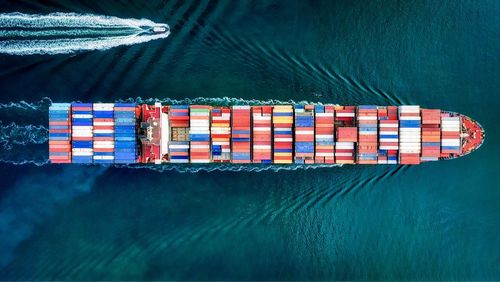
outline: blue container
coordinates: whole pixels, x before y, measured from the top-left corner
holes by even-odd
[[[131,132],[115,132],[114,136],[116,137],[114,138],[119,137],[135,137],[135,133]]]
[[[189,152],[189,149],[188,149],[172,148],[168,150],[171,152]]]
[[[172,109],[186,109],[190,108],[186,105],[173,105],[169,107]]]
[[[67,125],[50,125],[49,128],[49,130],[60,130],[69,129],[69,126]]]
[[[114,106],[117,107],[136,107],[136,103],[115,103]]]
[[[326,108],[322,105],[316,105],[314,106],[315,112],[320,113],[324,113],[325,109]]]
[[[357,109],[377,109],[378,107],[379,106],[371,105],[361,105],[357,107],[359,108]]]
[[[438,142],[422,142],[422,146],[427,147],[439,147],[440,145],[440,143]]]
[[[136,154],[132,152],[115,152],[115,155],[114,155],[116,159],[134,159],[136,158]]]
[[[136,154],[135,148],[118,148],[120,149],[115,149],[115,157],[119,156],[123,154],[130,154],[135,156]]]
[[[50,109],[56,108],[54,109],[63,108],[67,108],[71,106],[71,103],[53,103],[49,106],[49,110]]]
[[[114,152],[94,152],[94,156],[113,156],[114,154]]]
[[[68,133],[49,133],[49,138],[60,137],[64,137],[69,138],[70,136],[70,134]]]
[[[113,112],[107,112],[95,111],[93,114],[94,118],[113,118],[114,116]]]
[[[72,141],[72,147],[75,148],[93,148],[93,141],[79,141],[81,140],[75,141],[76,140]]]
[[[292,132],[291,130],[287,130],[285,131],[274,131],[275,136],[276,134],[283,135],[290,135],[291,138]]]
[[[134,137],[115,137],[115,140],[118,141],[134,141],[137,139]]]
[[[400,127],[412,128],[416,128],[420,127],[420,121],[418,120],[400,120]]]
[[[188,160],[189,158],[189,156],[171,156],[170,158],[173,160]]]
[[[93,160],[92,156],[72,156],[72,158],[71,162],[74,163],[92,163],[93,161]]]
[[[272,114],[274,115],[272,116],[292,116],[293,114],[293,112],[277,112]]]
[[[91,110],[84,111],[82,110],[83,111],[77,110],[79,111],[72,111],[72,115],[83,115],[81,114],[92,115],[93,113],[93,111]]]
[[[398,138],[398,135],[383,135],[381,132],[380,137],[381,138]]]
[[[250,140],[250,138],[232,138],[232,141],[235,142],[249,142]]]
[[[249,154],[241,153],[233,153],[232,159],[235,160],[250,160],[250,156]]]
[[[93,122],[91,121],[85,121],[77,120],[73,120],[72,125],[73,126],[93,126]]]
[[[291,153],[292,151],[292,149],[279,149],[275,148],[274,151],[274,152],[279,153]]]
[[[59,118],[62,119],[66,119],[66,121],[69,117],[69,115],[65,113],[54,112],[50,112],[49,115],[49,119],[55,119]]]
[[[93,136],[96,137],[114,137],[114,134],[112,133],[94,133]]]

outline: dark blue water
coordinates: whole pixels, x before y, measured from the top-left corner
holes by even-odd
[[[5,280],[426,280],[499,280],[500,246],[499,134],[500,82],[500,1],[249,1],[154,1],[2,1],[0,12],[44,13],[65,12],[102,14],[125,18],[145,18],[170,25],[172,33],[169,38],[110,50],[48,56],[0,56],[0,184],[0,279]],[[158,169],[142,168],[47,165],[46,123],[49,101],[112,101],[137,98],[180,99],[206,97],[198,102],[225,104],[235,100],[216,99],[225,97],[252,100],[304,101],[346,104],[413,104],[456,111],[471,116],[483,125],[488,135],[481,150],[460,159],[412,166],[352,166],[306,169],[300,167],[260,169],[218,167],[214,170],[165,166]]]

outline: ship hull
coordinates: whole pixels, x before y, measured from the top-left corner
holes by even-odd
[[[436,109],[424,109],[417,106],[375,106],[371,105],[355,106],[323,105],[317,104],[240,106],[176,105],[121,103],[54,103],[49,110],[49,158],[52,163],[130,164],[139,163],[161,164],[170,163],[201,164],[207,163],[266,164],[411,164],[455,158],[468,154],[480,147],[484,140],[484,130],[477,122],[466,116]]]

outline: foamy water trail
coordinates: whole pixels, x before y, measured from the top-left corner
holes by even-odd
[[[48,142],[48,128],[43,126],[27,125],[18,125],[13,122],[7,125],[3,125],[0,120],[0,142],[2,150],[12,150],[13,146],[18,145],[41,144]]]
[[[137,44],[168,37],[170,33],[168,25],[156,23],[146,19],[125,19],[114,17],[89,14],[65,13],[54,13],[45,15],[14,13],[0,14],[0,53],[15,55],[51,54],[61,54],[95,50],[104,50],[119,46]],[[166,31],[159,33],[151,32],[152,27],[162,27]]]

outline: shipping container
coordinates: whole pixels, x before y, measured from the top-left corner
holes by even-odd
[[[273,107],[273,115],[272,119],[273,125],[273,162],[277,164],[283,164],[292,163],[293,161],[293,107],[289,105],[277,105]]]
[[[212,148],[212,158],[213,162],[230,162],[231,158],[231,109],[228,107],[214,107],[212,110],[211,134]]]
[[[232,162],[235,163],[251,163],[251,111],[250,106],[232,106],[232,116],[231,114],[232,122],[231,136],[232,146],[231,152]]]
[[[356,147],[355,144],[358,139],[358,131],[356,125],[356,107],[352,106],[335,106],[335,138],[336,142],[335,149],[335,162],[341,164],[355,164],[355,151]]]
[[[253,127],[252,129],[253,133],[252,140],[253,141],[252,146],[252,163],[272,163],[272,133],[271,129],[272,123],[271,124],[272,114],[272,106],[252,106],[252,123]]]
[[[421,146],[421,125],[420,106],[399,106],[399,164],[420,164]]]
[[[378,137],[378,110],[377,106],[369,105],[364,105],[362,106],[358,106],[357,117],[358,130],[357,157],[357,163],[362,164],[378,164]]]
[[[441,152],[444,156],[448,156],[451,154],[461,154],[461,143],[460,139],[461,127],[461,122],[460,117],[456,116],[452,116],[448,113],[445,113],[441,118]]]
[[[53,103],[49,108],[49,159],[51,163],[70,163],[71,161],[72,148],[71,143],[71,103]]]
[[[137,163],[137,149],[136,120],[136,103],[114,103],[114,137],[115,143],[114,162],[121,164]]]
[[[295,152],[294,162],[301,164],[309,164],[314,163],[315,144],[314,141],[314,128],[315,130],[314,121],[315,117],[314,112],[314,105],[294,105],[295,119],[295,147],[294,154]]]
[[[188,163],[189,161],[190,144],[189,127],[190,123],[189,106],[185,105],[172,105],[169,109],[170,140],[168,147],[169,151],[170,163]]]
[[[334,163],[334,150],[335,146],[334,133],[334,117],[335,111],[333,105],[316,105],[314,110],[315,112],[315,163]]]
[[[211,159],[210,140],[210,116],[211,106],[192,105],[188,108],[190,108],[190,163],[210,163]]]
[[[71,103],[72,121],[72,128],[71,132],[72,146],[72,163],[93,163],[93,157],[94,153],[93,148],[93,111],[92,104],[88,103]]]
[[[106,164],[114,163],[115,140],[114,139],[114,103],[93,103],[93,148],[94,152],[93,161],[95,163],[108,163]]]

